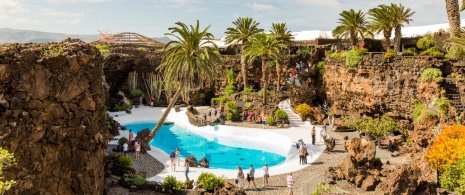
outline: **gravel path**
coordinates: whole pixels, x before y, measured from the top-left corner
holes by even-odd
[[[147,178],[155,176],[160,173],[164,170],[164,165],[156,159],[150,155],[148,154],[140,154],[140,159],[136,159],[135,157],[135,153],[132,152],[128,154],[131,157],[133,165],[131,166],[138,172],[146,172],[147,174]],[[113,153],[120,153],[118,152],[113,152],[113,148],[117,147],[115,146],[117,145],[108,145],[110,146],[107,148],[107,152],[110,156]]]

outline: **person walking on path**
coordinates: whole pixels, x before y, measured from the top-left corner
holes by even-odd
[[[188,176],[189,170],[189,164],[187,158],[185,161],[185,166],[184,164],[185,168],[185,172],[186,180],[190,179],[189,178]]]
[[[143,96],[141,95],[139,99],[140,106],[142,107],[143,105]]]
[[[216,117],[217,116],[217,112],[218,112],[216,108],[214,110],[214,116]]]
[[[299,148],[298,152],[299,158],[299,164],[303,164],[304,160],[304,149],[303,145]]]
[[[150,107],[153,108],[154,106],[154,102],[155,100],[152,96],[150,99]]]
[[[126,141],[123,145],[123,152],[126,156],[128,153],[128,145]]]
[[[177,164],[178,164],[179,167],[180,165],[180,153],[179,148],[176,148],[175,156]]]
[[[243,181],[242,181],[244,178],[244,174],[242,169],[241,166],[238,166],[238,170],[237,179],[236,177],[238,188],[239,186],[242,190],[243,186]]]
[[[313,126],[311,132],[312,141],[312,145],[315,145],[315,138],[316,140],[315,133],[315,126]]]
[[[248,181],[248,187],[246,188],[250,188],[250,183],[253,182],[255,190],[256,188],[257,190],[256,186],[256,182],[255,184],[254,177],[255,169],[254,169],[252,164],[250,164],[250,168],[249,172],[248,176],[249,174]]]
[[[262,116],[261,121],[262,119],[262,123],[263,129],[265,129],[266,119],[266,117],[264,116]]]
[[[306,164],[307,164],[307,159],[308,153],[306,145],[307,144],[303,144],[302,148],[303,150],[303,163]]]
[[[320,137],[323,142],[327,137],[327,135],[326,128],[323,128],[320,133]]]
[[[171,165],[171,171],[175,172],[176,165],[175,158],[175,154],[174,150],[172,150],[170,155]]]
[[[287,186],[289,189],[288,194],[286,195],[293,195],[293,189],[295,181],[294,180],[292,174],[292,173],[291,171],[287,177],[286,182],[287,180]]]
[[[135,149],[136,153],[136,159],[140,159],[140,152],[141,146],[139,142],[137,140],[134,144]]]
[[[131,142],[132,141],[134,136],[131,128],[129,131],[129,141]]]
[[[263,168],[264,175],[263,179],[264,179],[263,187],[268,187],[269,185],[268,186],[269,171],[268,173],[269,169],[267,164],[266,162]]]

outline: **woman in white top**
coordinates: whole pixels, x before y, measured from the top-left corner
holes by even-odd
[[[141,146],[139,142],[137,140],[134,144],[136,153],[136,159],[139,159],[140,157],[140,152]]]
[[[268,187],[268,181],[269,175],[268,171],[269,169],[266,163],[265,164],[263,168],[264,173],[264,177],[262,178],[264,178],[264,182],[263,187]]]
[[[179,148],[176,148],[175,158],[177,162],[178,166],[180,166],[180,153]]]
[[[244,174],[242,169],[241,166],[238,166],[238,172],[236,180],[237,182],[238,187],[243,188],[243,184],[242,180],[244,179]]]

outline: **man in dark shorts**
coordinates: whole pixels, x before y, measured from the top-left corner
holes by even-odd
[[[250,182],[252,181],[254,185],[254,188],[257,189],[256,186],[256,182],[255,184],[254,177],[255,169],[254,169],[252,164],[251,163],[249,172],[248,187],[246,188],[250,188]]]

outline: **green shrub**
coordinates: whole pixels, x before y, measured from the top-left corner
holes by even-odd
[[[118,104],[115,104],[114,107],[114,111],[124,111],[128,109],[127,106]]]
[[[344,53],[344,54],[346,61],[346,66],[351,68],[355,68],[358,67],[358,63],[362,60],[362,54],[364,53],[360,51],[362,50],[357,49],[353,49],[349,51]]]
[[[120,165],[120,166],[124,167],[128,167],[132,165],[132,161],[129,155],[120,155],[119,159],[118,160],[118,161]]]
[[[232,109],[237,108],[237,103],[234,101],[228,101],[225,105],[226,108]]]
[[[231,121],[233,118],[233,114],[230,112],[226,114],[226,120]]]
[[[270,60],[269,63],[269,67],[270,69],[275,67],[276,65],[276,61],[274,60]]]
[[[43,56],[48,57],[55,57],[59,55],[62,55],[65,51],[65,47],[61,44],[54,44],[56,45],[51,45],[48,49],[44,49],[41,53]]]
[[[445,58],[455,60],[464,60],[465,58],[465,49],[462,47],[454,45],[454,46],[451,47],[448,52],[445,56]]]
[[[440,69],[436,68],[428,68],[424,70],[420,77],[422,82],[431,82],[436,80],[443,75]]]
[[[109,49],[108,45],[100,44],[95,45],[95,47],[102,53],[110,53],[110,49]]]
[[[221,98],[219,97],[215,97],[217,98],[212,98],[211,100],[211,104],[212,106],[218,102],[220,102]]]
[[[420,55],[425,56],[429,56],[438,57],[442,56],[442,54],[439,47],[437,46],[433,46],[435,47],[432,47],[420,53]]]
[[[258,91],[257,95],[260,97],[263,97],[263,92],[264,94],[263,89],[260,89],[262,90]],[[268,89],[267,91],[267,95],[269,96],[270,95],[270,91]]]
[[[270,93],[269,96],[272,97],[277,97],[277,94],[275,93]]]
[[[236,82],[236,78],[238,74],[239,73],[234,72],[232,69],[228,69],[227,71],[228,85],[234,85]],[[235,92],[235,89],[234,90]]]
[[[205,94],[203,93],[199,93],[199,97],[200,99],[204,99],[205,98]]]
[[[181,181],[177,181],[175,177],[170,175],[168,176],[167,176],[163,182],[163,190],[166,191],[171,190],[176,191],[180,191],[183,187],[183,183]]]
[[[347,125],[349,127],[354,128],[360,131],[377,139],[385,135],[386,133],[395,131],[399,129],[400,125],[390,117],[386,115],[382,115],[381,117],[377,114],[373,117],[366,117],[362,120],[363,119],[359,116],[346,116],[342,117],[343,123],[343,125]]]
[[[272,123],[274,122],[273,117],[267,116],[266,119],[266,124],[270,125],[274,124]]]
[[[142,186],[143,184],[147,182],[147,180],[141,176],[136,174],[125,174],[124,173],[123,178],[125,181],[135,185],[138,187]]]
[[[279,109],[275,111],[274,114],[276,117],[277,118],[281,119],[285,119],[289,117],[288,116],[286,112],[280,109]]]
[[[424,50],[428,49],[434,46],[434,38],[432,33],[427,33],[425,36],[418,40],[417,45],[418,48]]]
[[[200,114],[199,113],[197,109],[193,107],[192,109],[192,113],[196,115],[196,114]]]
[[[416,48],[412,47],[408,48],[404,51],[404,53],[405,55],[412,56],[416,55],[418,52],[418,50]]]
[[[330,58],[338,60],[342,59],[342,57],[344,53],[345,52],[334,52],[336,53],[332,53],[330,56]]]
[[[415,103],[415,107],[413,113],[413,117],[415,121],[419,122],[419,119],[422,112],[426,107],[425,105],[421,103],[417,100],[415,100],[414,103]]]
[[[390,59],[394,58],[395,54],[394,50],[392,49],[388,49],[386,53],[385,51],[383,58],[384,56],[384,59]]]
[[[245,87],[242,93],[244,94],[242,95],[247,95],[253,92],[253,89],[249,87],[246,88]]]
[[[426,108],[427,109],[423,109],[419,117],[417,122],[421,122],[422,120],[429,119],[438,119],[438,116],[436,112],[430,109]]]
[[[220,102],[223,103],[227,102],[228,100],[229,99],[225,96],[223,96],[220,98]]]
[[[303,117],[308,116],[306,115],[310,114],[311,110],[311,108],[308,104],[304,103],[302,104],[300,104],[296,106],[296,112],[299,114]]]
[[[229,85],[225,87],[225,90],[231,90],[235,92],[236,91],[236,87],[233,85]]]
[[[142,93],[143,92],[139,89],[132,89],[134,90],[130,90],[130,95],[133,97],[139,97]]]
[[[234,108],[230,110],[230,113],[232,113],[232,117],[235,119],[239,118],[240,117],[239,112],[240,111],[236,108]]]
[[[456,74],[455,73],[451,73],[450,76],[451,77],[455,78],[456,76]]]
[[[465,194],[465,156],[460,158],[456,165],[446,165],[445,171],[440,175],[440,181],[441,187],[448,190],[453,191],[459,194]]]
[[[122,137],[118,140],[118,144],[121,145],[127,142],[128,142],[128,139],[126,137]]]
[[[223,176],[219,177],[217,177],[213,174],[212,173],[208,173],[202,172],[199,176],[197,180],[198,183],[203,185],[201,186],[208,192],[213,192],[216,186],[222,188],[225,181],[225,179]]]
[[[329,50],[325,52],[325,56],[328,57],[329,57],[335,52],[333,50]]]
[[[247,102],[247,104],[246,102],[244,106],[248,109],[252,109],[254,107],[254,103],[252,102]]]
[[[332,185],[326,186],[326,183],[325,182],[321,182],[317,184],[316,188],[313,192],[312,195],[318,195],[330,193],[333,191],[334,191],[334,185]]]
[[[325,72],[325,69],[324,68],[325,62],[323,61],[319,61],[321,62],[318,62],[317,66],[319,70],[319,74],[322,78]]]
[[[251,102],[252,101],[251,98],[245,96],[244,98],[243,96],[243,101],[246,102]]]

